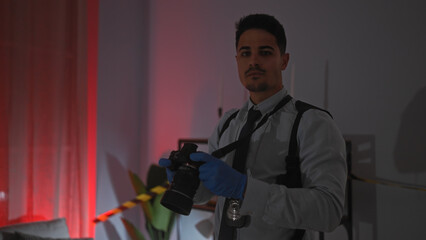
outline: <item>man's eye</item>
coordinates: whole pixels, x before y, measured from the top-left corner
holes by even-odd
[[[250,56],[250,52],[246,51],[245,52],[241,52],[241,56],[244,57]]]
[[[273,55],[272,54],[272,52],[268,51],[262,51],[261,50],[260,55],[265,56]]]

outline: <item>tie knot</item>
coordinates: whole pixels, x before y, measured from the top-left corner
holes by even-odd
[[[252,123],[256,122],[256,120],[260,118],[262,114],[261,113],[259,110],[255,110],[252,108],[251,108],[248,113],[247,122],[251,122]]]

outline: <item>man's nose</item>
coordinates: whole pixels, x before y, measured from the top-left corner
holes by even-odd
[[[259,64],[259,58],[258,54],[253,54],[250,56],[250,60],[249,63],[251,67],[258,66]]]

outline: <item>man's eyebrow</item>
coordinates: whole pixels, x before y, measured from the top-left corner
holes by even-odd
[[[246,50],[250,50],[250,47],[246,46],[241,46],[243,47],[240,47],[238,51]]]
[[[265,46],[261,46],[258,48],[263,50],[264,49],[276,50],[272,47],[267,45]]]
[[[269,49],[273,51],[275,50],[274,48],[268,45],[264,45],[266,46],[260,46],[258,49],[262,50],[267,49]],[[238,51],[246,50],[250,50],[251,48],[248,46],[243,46],[239,48]]]

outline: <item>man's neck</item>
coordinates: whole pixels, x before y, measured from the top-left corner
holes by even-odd
[[[284,87],[282,85],[281,88],[272,91],[256,92],[250,92],[250,100],[256,105],[260,103],[265,100],[274,95],[278,92]]]

